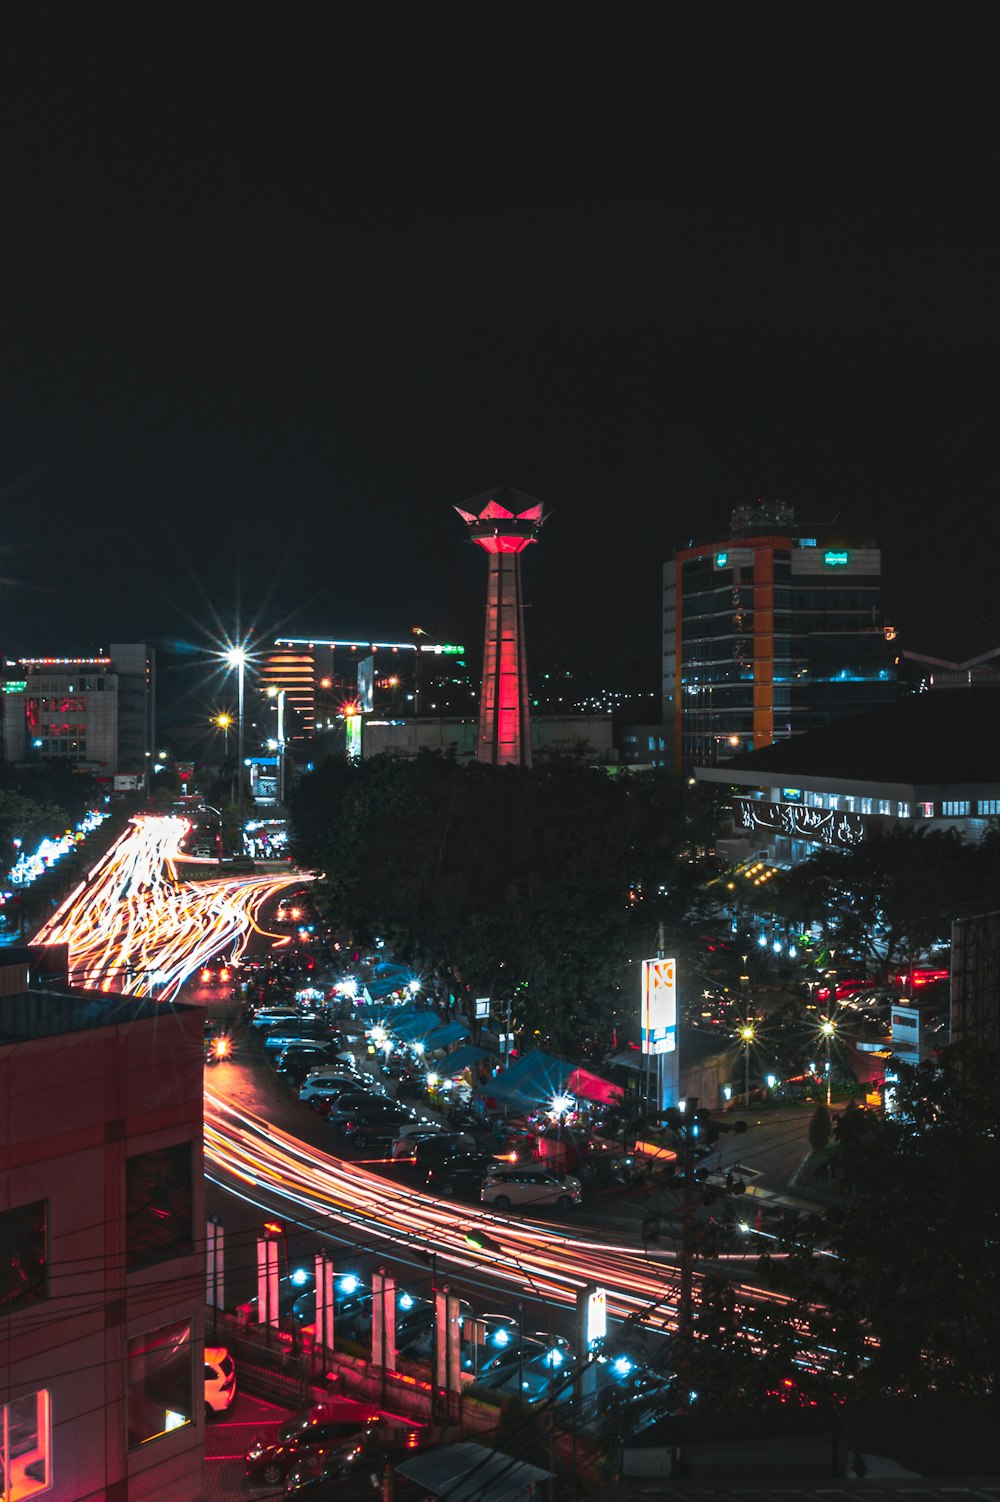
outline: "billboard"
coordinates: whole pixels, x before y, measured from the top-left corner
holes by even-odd
[[[642,968],[641,1048],[643,1054],[672,1053],[676,1048],[677,1013],[676,994],[676,960],[671,958],[644,960]]]

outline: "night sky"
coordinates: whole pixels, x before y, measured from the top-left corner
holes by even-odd
[[[0,476],[3,487],[4,652],[71,650],[134,637],[199,648],[242,607],[244,625],[342,635],[428,632],[479,649],[486,562],[466,543],[452,505],[504,481],[547,502],[552,517],[525,563],[532,658],[658,658],[661,566],[674,544],[725,529],[732,506],[762,495],[795,505],[802,529],[835,519],[836,536],[883,546],[886,608],[908,646],[946,656],[1000,645],[997,563],[998,12],[994,4],[383,3],[19,6],[3,15]]]

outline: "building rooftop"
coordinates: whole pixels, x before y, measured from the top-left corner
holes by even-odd
[[[0,997],[0,1046],[136,1022],[161,1019],[171,1014],[195,1010],[190,1006],[182,1003],[164,1003],[132,996],[112,995],[81,989],[50,989],[36,988]]]
[[[920,785],[990,784],[1000,781],[996,747],[1000,725],[1000,686],[986,685],[952,689],[935,689],[790,738],[720,764],[713,781],[724,780],[726,770],[778,775],[786,781],[797,776],[827,777],[832,779]]]

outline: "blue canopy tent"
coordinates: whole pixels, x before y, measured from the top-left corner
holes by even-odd
[[[445,1048],[468,1037],[469,1033],[469,1026],[464,1018],[456,1018],[442,1026],[438,1026],[423,1036],[425,1052],[430,1053],[440,1048]]]
[[[383,1025],[400,1039],[408,1042],[426,1037],[441,1026],[441,1020],[435,1012],[427,1010],[404,1012],[397,1015],[390,1012],[385,1018]]]
[[[568,1061],[538,1051],[519,1057],[501,1074],[480,1088],[479,1093],[507,1109],[519,1112],[530,1112],[550,1104],[554,1097],[564,1093],[569,1080],[577,1066]]]
[[[484,1058],[489,1056],[489,1051],[477,1045],[467,1044],[441,1060],[436,1062],[435,1068],[443,1078],[452,1079]]]

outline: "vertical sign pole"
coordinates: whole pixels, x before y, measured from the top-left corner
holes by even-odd
[[[335,1335],[334,1325],[335,1305],[333,1264],[325,1246],[315,1256],[316,1315],[316,1343],[324,1369],[333,1355]]]

